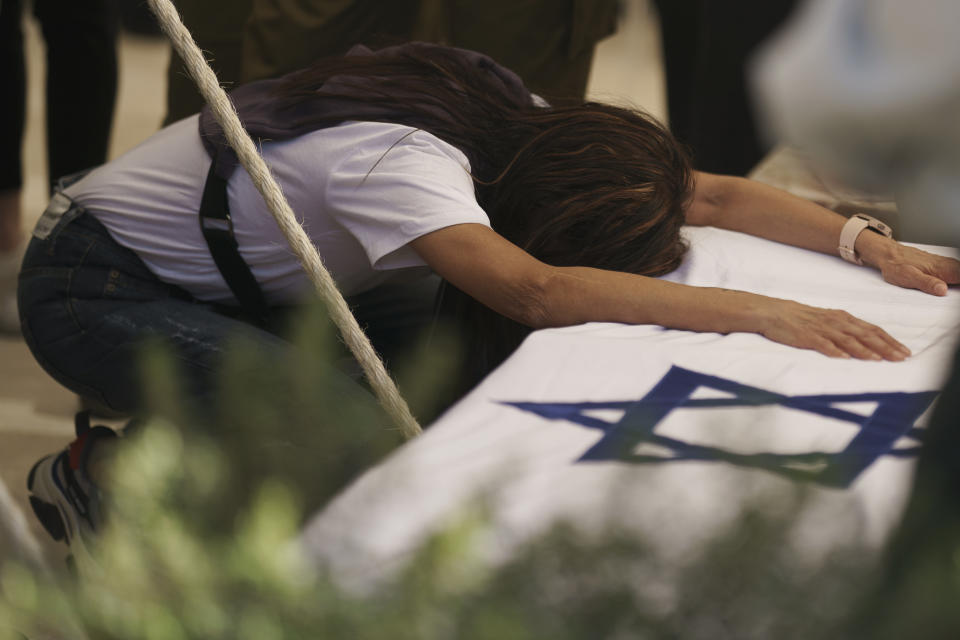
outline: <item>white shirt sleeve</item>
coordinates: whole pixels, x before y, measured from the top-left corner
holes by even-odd
[[[410,129],[406,132],[394,130],[388,139],[381,137],[360,146],[332,170],[329,177],[325,201],[329,215],[347,230],[361,245],[372,267],[378,271],[427,265],[409,245],[412,240],[431,232],[456,224],[475,223],[490,226],[488,217],[476,201],[469,163],[465,155],[453,146],[424,131]]]

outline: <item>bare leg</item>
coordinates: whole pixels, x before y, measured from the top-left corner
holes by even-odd
[[[21,189],[15,188],[0,192],[0,254],[5,254],[19,249],[22,243],[21,228]]]
[[[21,229],[21,190],[18,188],[0,191],[0,332],[19,332],[19,320],[16,305],[17,274],[19,270],[23,240]]]

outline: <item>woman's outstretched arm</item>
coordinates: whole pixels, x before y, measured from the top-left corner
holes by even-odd
[[[687,211],[687,223],[695,225],[706,225],[743,232],[768,239],[833,255],[839,255],[838,249],[840,234],[846,218],[821,206],[765,184],[741,178],[696,172],[694,197]],[[855,250],[864,263],[879,270],[886,281],[902,287],[918,289],[930,294],[941,296],[947,294],[947,285],[960,283],[960,262],[904,246],[879,234],[865,231],[857,239]]]
[[[910,352],[881,329],[841,311],[816,308],[791,301],[718,288],[693,287],[632,274],[579,267],[554,267],[540,262],[487,227],[477,224],[461,224],[442,229],[413,240],[412,246],[436,273],[485,305],[514,320],[534,328],[566,326],[592,321],[655,324],[671,328],[720,333],[753,332],[787,345],[815,350],[832,357],[903,360]]]

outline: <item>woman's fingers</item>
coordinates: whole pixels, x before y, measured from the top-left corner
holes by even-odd
[[[843,334],[834,339],[835,344],[852,357],[859,359],[879,360],[902,361],[909,355],[909,351],[901,345],[893,345],[877,336],[867,333],[857,335]]]
[[[884,360],[898,362],[903,360],[911,354],[907,349],[894,347],[883,341],[864,336],[858,337],[846,334],[836,334],[831,337],[818,337],[809,347],[831,357],[850,358],[879,361]]]
[[[960,284],[960,263],[957,259],[944,257],[940,256],[936,256],[934,267],[934,274],[943,280],[946,284]]]
[[[938,277],[928,274],[913,266],[905,266],[899,272],[898,282],[892,282],[906,288],[913,288],[935,296],[945,296],[948,290],[948,286],[944,280]]]
[[[879,265],[885,279],[892,284],[906,288],[913,288],[935,296],[945,296],[949,285],[960,283],[960,260],[935,255],[910,247],[902,247],[897,258]]]
[[[836,332],[833,337],[835,344],[851,356],[860,359],[866,359],[900,361],[911,355],[909,349],[891,336],[881,328],[866,322],[846,312],[841,311],[833,313],[831,320]]]
[[[903,264],[912,265],[948,284],[960,284],[960,261],[954,258],[929,253],[913,247],[904,247],[902,260]]]
[[[833,338],[833,342],[842,350],[850,356],[854,358],[868,360],[880,360],[882,357],[879,352],[869,347],[858,338],[847,334],[839,334]]]
[[[812,349],[831,357],[870,360],[902,361],[911,354],[908,348],[880,328],[857,318],[844,311],[822,309],[794,303],[787,303],[785,312],[777,313],[778,322],[763,334],[770,339],[797,347]]]
[[[860,340],[870,347],[876,352],[881,355],[884,359],[897,361],[902,360],[912,355],[911,351],[904,345],[887,334],[881,329],[875,327],[876,331],[867,334]]]
[[[840,348],[831,340],[822,336],[815,336],[806,347],[830,357],[848,359],[851,357],[849,353]],[[805,345],[795,345],[803,347]]]

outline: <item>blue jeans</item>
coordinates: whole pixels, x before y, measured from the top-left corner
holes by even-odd
[[[38,362],[52,377],[71,390],[122,413],[137,413],[142,407],[139,358],[145,338],[154,337],[166,343],[180,363],[188,393],[200,401],[211,396],[227,342],[240,335],[266,355],[259,365],[282,367],[293,346],[279,336],[236,318],[235,310],[198,301],[180,287],[162,281],[149,270],[136,253],[118,244],[95,217],[74,206],[64,214],[44,239],[33,237],[26,252],[19,280],[18,298],[24,338]],[[374,320],[389,320],[401,328],[397,331],[380,331],[398,344],[409,343],[405,333],[430,326],[433,285],[427,283],[400,300],[364,294],[357,304],[372,310]],[[343,372],[333,372],[337,386],[366,403],[373,398]],[[390,344],[380,349],[390,352]]]

